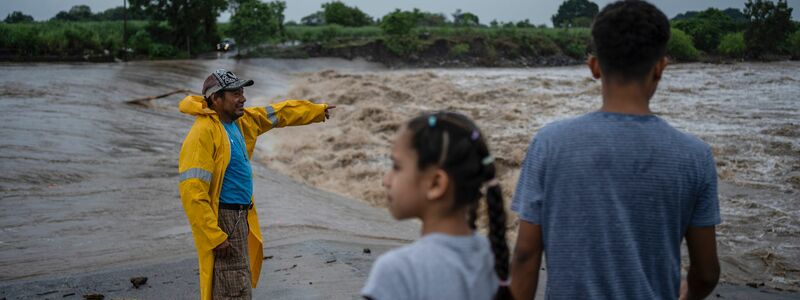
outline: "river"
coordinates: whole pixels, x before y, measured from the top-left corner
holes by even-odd
[[[203,79],[215,68],[228,68],[244,78],[253,78],[257,85],[247,89],[248,105],[261,105],[286,98],[308,98],[337,105],[332,121],[312,126],[283,129],[268,133],[259,143],[256,160],[303,183],[381,207],[384,197],[379,178],[388,166],[388,145],[394,131],[404,120],[422,111],[449,109],[469,114],[484,129],[497,159],[506,200],[510,199],[527,143],[535,132],[548,122],[596,110],[600,103],[600,86],[583,66],[523,69],[423,69],[389,70],[369,62],[332,59],[285,60],[255,59],[130,62],[113,64],[0,64],[0,107],[9,119],[0,132],[0,281],[100,270],[112,266],[190,256],[195,252],[177,192],[177,154],[192,119],[177,112],[178,95],[156,100],[147,107],[125,104],[125,100],[161,94],[176,89],[199,90]],[[724,281],[739,283],[756,282],[783,289],[800,290],[800,62],[722,64],[684,64],[669,66],[652,102],[653,111],[676,127],[701,138],[713,147],[718,167],[723,224],[718,227],[718,241]]]

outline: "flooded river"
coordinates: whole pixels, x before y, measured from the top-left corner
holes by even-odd
[[[600,87],[583,67],[516,69],[387,70],[369,63],[326,59],[304,60],[213,60],[138,62],[123,64],[0,64],[0,106],[10,120],[0,130],[0,281],[89,271],[136,262],[167,260],[195,254],[177,192],[177,152],[193,119],[177,112],[178,95],[154,101],[149,108],[125,104],[124,100],[161,94],[176,89],[199,90],[203,78],[216,67],[229,68],[243,78],[253,78],[257,84],[247,91],[249,105],[261,105],[284,98],[306,98],[338,105],[332,120],[320,126],[289,128],[268,133],[260,142],[255,158],[267,166],[308,184],[378,206],[384,205],[380,177],[388,165],[388,146],[395,129],[406,119],[422,111],[452,109],[471,115],[486,132],[501,168],[500,174],[507,201],[511,196],[528,141],[539,128],[551,121],[596,110],[600,103]],[[670,66],[652,102],[654,111],[673,125],[701,138],[713,147],[718,166],[723,224],[718,227],[723,280],[738,283],[753,282],[800,291],[800,62],[764,64],[709,65],[689,64]]]

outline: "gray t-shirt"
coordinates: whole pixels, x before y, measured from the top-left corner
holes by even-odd
[[[361,293],[365,297],[377,300],[406,299],[474,299],[487,300],[493,297],[499,284],[494,268],[494,259],[488,240],[482,235],[455,236],[433,233],[425,236],[413,243],[391,251],[379,257],[373,266],[366,284]]]
[[[675,299],[679,297],[681,241],[689,227],[707,227],[720,224],[716,170],[711,148],[701,140],[676,130],[656,115],[642,116],[602,112],[594,112],[575,118],[549,124],[540,130],[529,146],[512,204],[520,219],[541,226],[548,275],[546,293],[547,299]]]

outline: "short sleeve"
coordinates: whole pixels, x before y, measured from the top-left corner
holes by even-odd
[[[545,167],[544,163],[546,154],[544,144],[538,136],[531,141],[522,165],[519,178],[513,198],[511,209],[517,213],[519,218],[530,223],[537,224],[541,224],[541,211],[545,193],[544,189]]]
[[[411,286],[407,276],[412,275],[404,271],[407,267],[398,256],[396,252],[389,252],[378,259],[373,265],[366,283],[361,292],[363,297],[375,300],[412,299]]]
[[[719,207],[717,184],[717,178],[716,165],[710,149],[707,149],[705,157],[702,166],[702,171],[703,177],[699,188],[689,227],[708,227],[717,225],[721,223]]]

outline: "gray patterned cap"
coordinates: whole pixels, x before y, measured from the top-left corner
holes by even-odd
[[[243,87],[252,86],[255,82],[252,80],[244,80],[240,79],[233,73],[224,69],[218,69],[210,74],[204,82],[202,91],[204,96],[208,99],[212,94],[221,90],[235,90]]]

